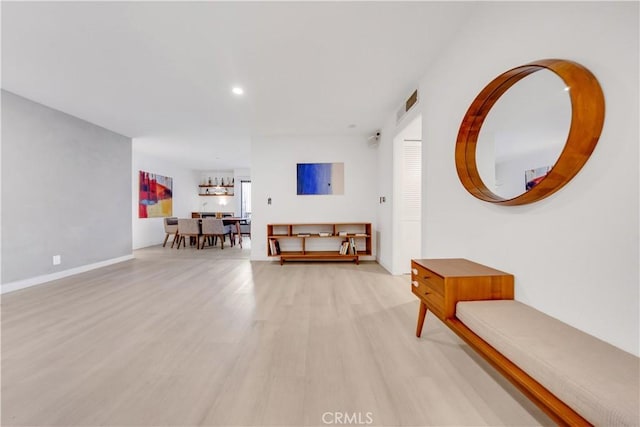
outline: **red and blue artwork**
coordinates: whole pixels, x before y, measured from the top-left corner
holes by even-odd
[[[139,171],[139,218],[166,217],[172,216],[172,178],[143,171]]]
[[[546,177],[550,170],[550,166],[540,167],[535,169],[525,170],[525,190],[528,191],[537,185]]]
[[[344,163],[297,163],[297,195],[340,195],[344,194]]]

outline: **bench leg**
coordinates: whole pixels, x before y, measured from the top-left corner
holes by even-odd
[[[416,331],[416,337],[420,337],[422,332],[423,326],[427,311],[427,307],[425,303],[422,301],[420,301],[420,305],[417,324]]]

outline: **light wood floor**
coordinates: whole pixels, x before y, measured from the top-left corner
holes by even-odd
[[[401,426],[453,425],[458,426],[507,426],[551,424],[548,418],[483,362],[432,316],[428,315],[422,339],[414,338],[418,302],[411,294],[408,276],[392,277],[375,263],[301,263],[249,262],[247,248],[180,249],[154,247],[134,252],[137,259],[2,296],[2,426],[193,426],[321,426],[336,420],[335,413],[345,413],[363,423],[372,420],[372,425]]]

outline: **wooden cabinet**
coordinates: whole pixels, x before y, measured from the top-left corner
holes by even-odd
[[[456,302],[462,301],[509,299],[514,299],[514,279],[513,275],[464,259],[420,259],[411,261],[411,290],[421,301],[416,331],[416,336],[420,337],[427,310],[431,312],[442,321],[455,317]]]
[[[345,260],[359,263],[359,256],[372,256],[372,245],[371,241],[372,231],[371,223],[293,223],[289,224],[267,224],[267,254],[271,257],[280,257],[280,264],[287,260]],[[348,253],[341,254],[340,250],[344,241],[350,242]]]

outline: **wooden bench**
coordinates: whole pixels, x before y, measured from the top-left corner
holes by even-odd
[[[458,302],[456,316],[444,322],[473,348],[535,401],[542,405],[558,423],[572,425],[640,426],[640,360],[635,356],[583,332],[524,304],[512,300],[490,301]]]
[[[471,347],[560,425],[640,425],[640,359],[632,355],[513,299],[511,275],[465,260],[413,260],[412,265],[412,290],[421,300],[416,335],[420,337],[426,311],[430,310]]]

